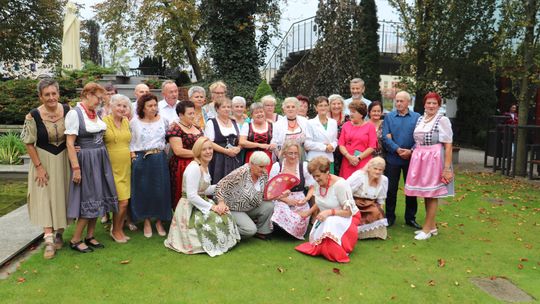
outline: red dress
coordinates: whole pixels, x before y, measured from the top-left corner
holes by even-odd
[[[272,123],[268,122],[268,127],[266,132],[262,133],[257,133],[254,131],[251,122],[249,125],[249,129],[247,137],[247,140],[251,142],[263,144],[270,144],[272,137],[273,127]],[[248,164],[252,154],[256,151],[264,151],[272,161],[272,153],[268,150],[264,150],[257,148],[247,149],[245,160]],[[266,169],[268,174],[269,174],[272,167],[272,162],[270,162]]]
[[[169,159],[170,177],[171,183],[172,205],[173,211],[178,203],[178,202],[182,196],[182,180],[185,169],[194,158],[181,158],[173,154]],[[200,133],[198,134],[190,134],[183,131],[177,123],[170,124],[170,127],[166,134],[167,143],[171,137],[180,137],[184,149],[191,150],[194,144],[199,137],[204,136],[200,128],[196,126]]]
[[[338,142],[339,146],[345,146],[348,152],[352,155],[357,156],[368,148],[376,149],[378,140],[375,127],[373,124],[365,122],[363,125],[356,126],[350,121],[343,125]],[[372,158],[371,154],[360,161],[356,166],[352,166],[346,158],[344,157],[342,161],[339,176],[346,179],[357,170],[363,168],[365,164]]]

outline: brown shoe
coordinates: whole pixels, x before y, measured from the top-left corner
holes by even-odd
[[[63,239],[63,235],[59,233],[57,233],[54,240],[55,249],[58,250],[60,250],[63,246],[64,242]]]

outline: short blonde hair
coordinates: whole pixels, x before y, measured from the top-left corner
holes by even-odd
[[[209,138],[202,136],[197,139],[192,148],[192,152],[195,160],[198,162],[201,162],[200,157],[203,149],[203,145],[207,142],[211,142]]]
[[[270,164],[270,159],[266,153],[262,151],[255,151],[250,157],[249,163],[256,166],[266,166]]]
[[[292,103],[293,104],[298,108],[300,107],[300,101],[295,97],[286,97],[282,104],[282,109],[286,109],[285,108],[287,105]]]
[[[230,99],[226,97],[224,97],[217,99],[215,102],[215,108],[218,109],[226,103],[232,104],[231,100]]]
[[[211,93],[216,89],[219,87],[225,88],[224,89],[226,94],[227,92],[227,86],[223,81],[219,80],[220,81],[213,82],[209,87],[210,94]]]
[[[260,101],[263,105],[268,102],[271,102],[275,107],[276,103],[276,98],[274,96],[270,95],[267,95],[263,96],[260,100]]]
[[[339,100],[344,107],[344,99],[341,95],[337,94],[333,94],[328,97],[329,103],[331,103],[336,100]]]
[[[289,140],[285,141],[280,151],[280,158],[283,159],[284,157],[284,155],[291,147],[296,146],[298,150],[299,154],[302,151],[301,148],[300,144],[296,141],[292,140]]]

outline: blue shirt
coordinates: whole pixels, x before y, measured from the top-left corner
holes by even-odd
[[[383,122],[383,128],[382,132],[383,142],[387,152],[386,159],[387,163],[394,165],[402,165],[407,164],[409,160],[402,159],[396,152],[398,148],[411,149],[414,145],[413,133],[420,115],[421,114],[409,110],[406,114],[400,115],[397,111],[393,111],[387,114]],[[391,139],[386,136],[391,133]]]

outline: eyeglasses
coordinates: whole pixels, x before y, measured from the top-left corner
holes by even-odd
[[[213,91],[212,94],[219,95],[225,95],[226,93],[224,91],[220,92]]]
[[[291,156],[296,156],[300,154],[297,152],[287,152],[286,155]]]

